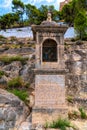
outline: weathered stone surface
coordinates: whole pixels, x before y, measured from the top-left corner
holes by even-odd
[[[36,84],[35,99],[35,106],[49,108],[57,108],[61,106],[64,106],[65,104],[65,79],[63,78],[66,78],[62,75],[36,75],[35,86]]]
[[[6,65],[1,69],[4,71],[5,71],[9,78],[13,78],[14,76],[14,78],[19,76],[19,73],[22,68],[22,65],[20,61],[13,61],[15,62],[10,63],[12,64]]]
[[[21,76],[25,82],[29,82],[30,83],[34,82],[34,71],[31,70],[34,69],[35,65],[35,63],[34,58],[35,60],[34,54],[31,55],[26,55],[28,56],[24,55],[23,57],[29,57],[30,60],[27,61],[26,64],[23,65],[20,61],[13,61],[12,63],[6,64],[2,62],[0,62],[0,70],[4,71],[5,73],[5,77],[4,75],[1,79],[0,77],[0,84],[7,83],[7,81],[13,78],[15,78],[19,76]]]
[[[19,74],[24,80],[25,81],[31,83],[34,81],[34,71],[31,70],[33,70],[35,66],[34,63],[30,62],[26,64],[27,65],[22,66],[22,68],[19,73]]]
[[[75,120],[77,121],[72,121],[72,123],[76,128],[76,130],[87,130],[87,121],[79,121]]]
[[[27,47],[23,48],[19,48],[13,49],[8,49],[6,52],[5,50],[5,54],[15,54],[28,53],[33,53],[35,50],[32,48]]]
[[[6,76],[2,76],[0,79],[0,84],[6,84],[8,80]]]
[[[32,124],[35,125],[39,125],[37,124],[44,125],[48,122],[53,122],[51,121],[56,120],[60,117],[66,118],[68,114],[67,112],[67,108],[63,107],[61,107],[56,109],[52,108],[47,108],[49,109],[45,108],[41,107],[42,108],[38,107],[40,108],[37,107],[33,108],[32,113]]]
[[[32,126],[29,122],[23,122],[19,128],[17,129],[20,130],[31,130]]]
[[[72,41],[72,44],[68,44],[71,42],[66,41],[67,45],[67,47],[65,51],[65,57],[66,69],[69,69],[69,71],[66,75],[66,79],[65,82],[66,80],[67,93],[68,95],[72,95],[76,98],[80,98],[79,97],[83,99],[84,96],[86,99],[87,97],[87,96],[85,97],[85,96],[87,93],[86,91],[87,87],[87,44],[86,40],[84,43],[83,41],[81,45],[80,43],[82,42],[80,40],[79,44],[75,42],[74,44]]]
[[[7,130],[16,128],[20,126],[22,122],[24,122],[29,114],[29,110],[28,109],[22,101],[17,98],[17,97],[12,94],[7,92],[7,91],[0,89],[0,130]]]

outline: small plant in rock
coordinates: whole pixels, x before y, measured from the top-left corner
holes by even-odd
[[[10,45],[11,50],[12,49],[15,49],[20,48],[20,45],[16,44],[14,44]]]
[[[46,122],[44,127],[47,128],[49,128],[49,124],[50,123]]]
[[[18,39],[14,36],[12,36],[11,39],[12,42],[17,40]]]
[[[21,88],[22,87],[24,83],[21,77],[17,77],[15,78],[14,78],[9,81],[8,81],[7,85],[9,89],[16,88]]]
[[[28,95],[27,91],[23,90],[14,89],[12,90],[7,90],[17,96],[18,98],[25,102],[26,102],[26,100],[28,96]]]
[[[0,77],[1,79],[4,74],[5,76],[5,72],[0,70]]]
[[[0,35],[0,39],[6,39],[4,36]]]
[[[74,42],[77,40],[75,38],[71,38],[71,41]]]
[[[82,119],[86,119],[87,117],[85,110],[81,107],[79,109],[81,116]]]
[[[59,118],[58,120],[54,121],[53,122],[48,124],[48,123],[44,126],[47,126],[49,128],[60,128],[62,130],[66,130],[66,127],[72,127],[70,121],[66,119],[63,119]]]
[[[5,64],[9,64],[14,61],[19,61],[23,64],[25,64],[28,59],[28,58],[17,55],[18,56],[8,56],[2,55],[4,56],[0,56],[0,61],[4,62]]]

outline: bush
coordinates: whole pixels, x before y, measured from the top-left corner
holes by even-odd
[[[20,99],[25,102],[26,102],[27,96],[28,98],[28,93],[27,92],[23,90],[14,89],[12,90],[7,90],[12,93],[18,97],[20,98],[18,99]]]
[[[79,109],[81,116],[82,119],[86,119],[87,117],[85,110],[81,107],[80,109],[79,107]]]
[[[11,40],[12,42],[17,40],[18,39],[14,36],[11,36]]]
[[[0,35],[0,39],[7,39],[2,35]]]
[[[87,34],[83,34],[85,35],[83,36],[82,40],[87,41]]]
[[[0,78],[2,78],[2,77],[5,73],[5,72],[0,70]]]
[[[22,87],[23,86],[23,82],[21,78],[19,77],[15,78],[14,78],[10,80],[7,84],[8,88],[11,88],[9,89],[14,88]]]
[[[70,121],[66,119],[62,119],[60,118],[56,121],[54,121],[51,123],[50,124],[46,123],[46,126],[50,128],[60,128],[62,130],[66,130],[66,127],[71,127]]]
[[[75,38],[71,38],[71,41],[74,42],[77,40]]]
[[[23,64],[25,64],[28,59],[29,58],[25,58],[21,56],[0,56],[0,61],[5,62],[3,63],[8,64],[14,61],[19,61]]]

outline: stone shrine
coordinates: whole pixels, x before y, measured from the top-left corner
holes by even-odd
[[[64,52],[64,34],[66,31],[68,27],[65,25],[59,25],[54,21],[52,21],[50,12],[48,12],[47,20],[42,22],[41,25],[32,25],[32,29],[35,42],[36,42],[36,59],[35,74],[35,105],[32,111],[32,124],[43,124],[47,122],[47,121],[51,121],[57,119],[60,115],[65,116],[67,113],[67,109],[65,101],[65,77],[66,69],[65,71]]]

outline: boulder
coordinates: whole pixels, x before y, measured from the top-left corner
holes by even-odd
[[[2,68],[3,72],[4,70],[8,76],[8,77],[13,78],[17,77],[18,75],[19,77],[19,72],[22,68],[22,65],[20,61],[15,61],[10,64],[6,65]]]
[[[11,130],[9,129],[13,130],[20,127],[22,123],[22,125],[23,126],[25,126],[25,129],[27,127],[31,125],[29,125],[27,123],[23,123],[24,122],[25,122],[29,114],[29,110],[27,106],[17,97],[10,93],[2,89],[0,89],[0,130]],[[26,124],[28,125],[26,127]]]

